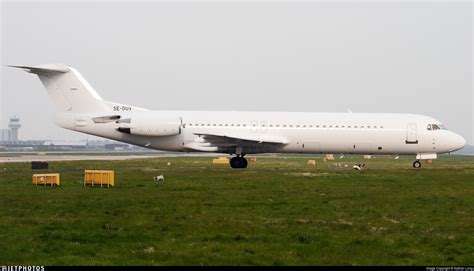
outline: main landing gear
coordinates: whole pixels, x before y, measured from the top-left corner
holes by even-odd
[[[415,160],[417,161],[413,162],[413,167],[416,168],[420,168],[421,166],[421,162],[419,160]]]
[[[233,168],[246,168],[248,164],[247,158],[246,160],[243,156],[243,155],[241,156],[237,156],[230,159],[230,166]]]

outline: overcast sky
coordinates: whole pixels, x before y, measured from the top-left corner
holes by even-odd
[[[3,67],[7,64],[26,64],[65,63],[78,69],[100,94],[105,99],[152,109],[181,110],[230,110],[340,112],[349,108],[354,112],[373,112],[416,113],[432,116],[473,143],[473,105],[472,2],[337,2],[224,2],[82,2],[25,2],[3,1],[1,16],[1,41],[2,61],[0,103],[0,126],[5,127],[11,115],[17,114],[24,125],[20,130],[20,139],[81,139],[93,137],[55,127],[53,120],[53,106],[38,78],[22,71]]]

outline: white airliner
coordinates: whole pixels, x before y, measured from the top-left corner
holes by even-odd
[[[74,68],[61,64],[47,64],[36,66],[12,66],[38,75],[52,100],[56,109],[55,122],[58,126],[80,132],[159,150],[182,152],[204,152],[225,153],[236,156],[230,160],[230,167],[235,168],[247,168],[246,154],[267,153],[303,153],[378,154],[417,155],[412,167],[421,168],[420,160],[437,158],[437,154],[453,152],[464,147],[466,142],[463,137],[447,129],[437,120],[427,116],[411,114],[347,113],[256,112],[221,111],[154,111],[128,105],[103,100],[87,81]]]

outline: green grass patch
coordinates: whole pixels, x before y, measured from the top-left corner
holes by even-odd
[[[212,157],[185,157],[142,159],[122,161],[80,161],[50,162],[50,169],[45,171],[32,171],[29,163],[0,163],[0,264],[8,265],[247,265],[474,265],[474,157],[444,156],[434,161],[433,165],[423,164],[422,169],[413,169],[409,157],[396,160],[379,157],[369,160],[353,157],[324,163],[319,157],[315,167],[306,165],[307,160],[314,158],[296,156],[258,157],[256,162],[250,162],[248,169],[232,169],[226,165],[212,165]],[[112,169],[116,171],[116,188],[82,187],[83,169]],[[31,182],[31,175],[40,172],[61,172],[61,187],[35,187]],[[366,163],[366,169],[361,171],[349,169],[357,161]],[[166,176],[163,183],[154,182],[152,177],[160,174]],[[335,167],[336,163],[349,164],[348,169]]]

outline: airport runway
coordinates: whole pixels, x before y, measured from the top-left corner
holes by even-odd
[[[191,154],[169,153],[161,153],[127,154],[122,153],[118,154],[95,154],[91,153],[83,154],[36,154],[29,153],[27,154],[17,154],[10,156],[0,157],[0,163],[15,162],[47,161],[70,161],[93,160],[120,160],[141,159],[146,158],[169,157],[175,157],[184,155],[189,156],[203,156],[203,154]]]

